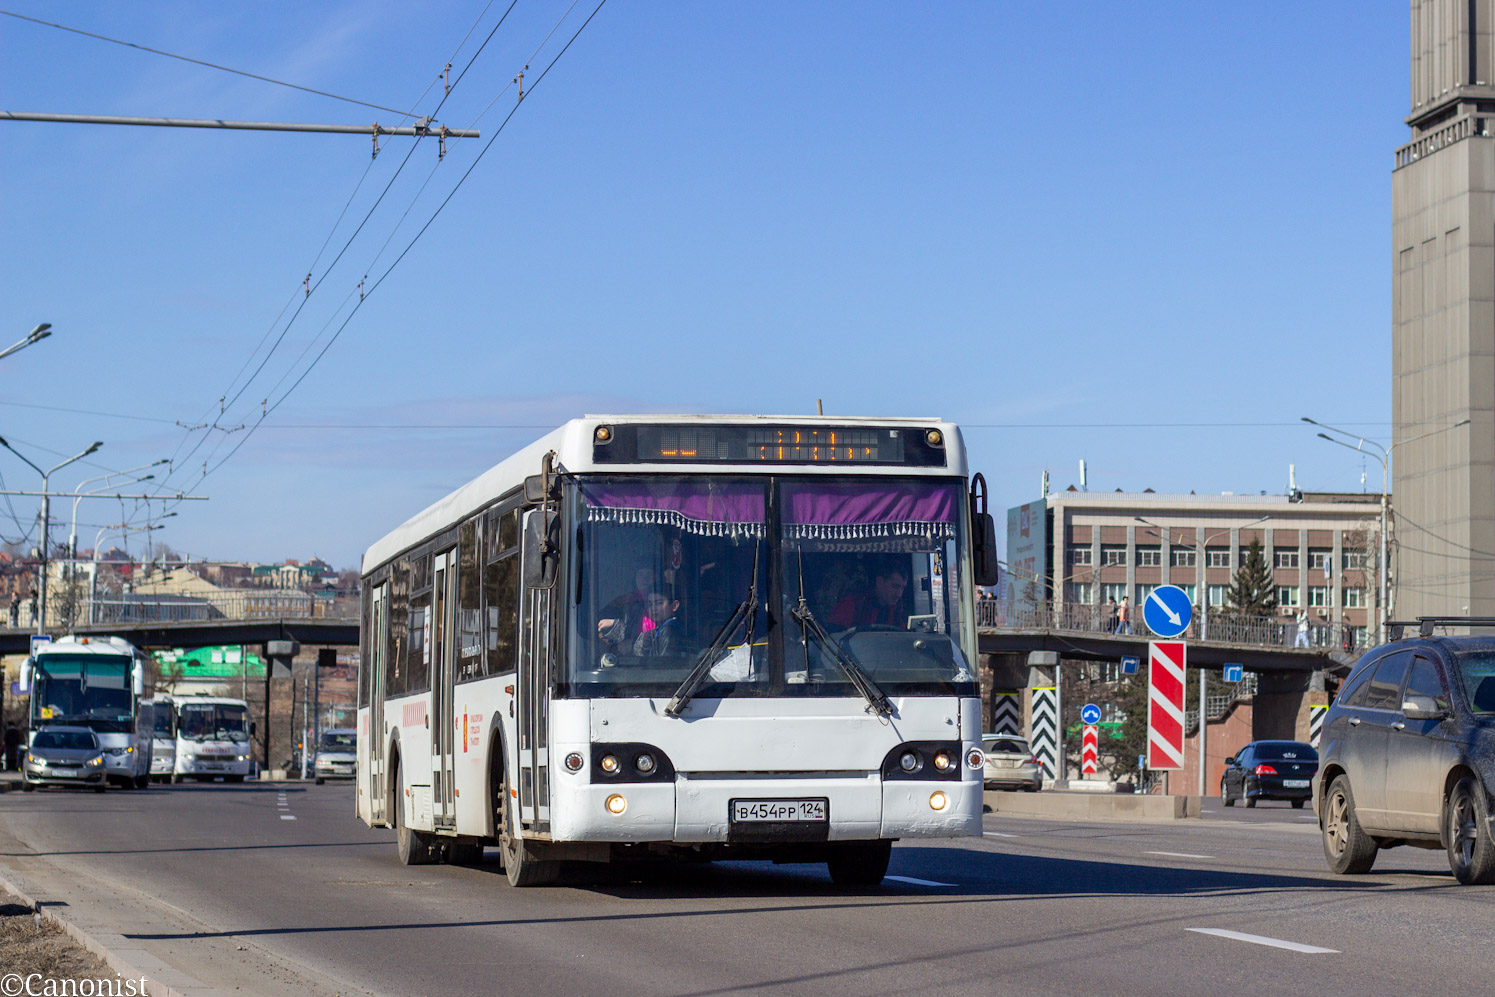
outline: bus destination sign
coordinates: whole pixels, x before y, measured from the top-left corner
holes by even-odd
[[[804,425],[659,425],[627,424],[598,427],[594,435],[594,460],[598,463],[776,464],[791,465],[825,464],[936,467],[946,466],[943,432],[929,428]]]

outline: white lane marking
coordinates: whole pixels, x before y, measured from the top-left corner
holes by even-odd
[[[1189,858],[1196,859],[1210,859],[1214,857],[1210,855],[1188,853],[1183,853],[1167,851],[1150,851],[1144,852],[1147,854],[1171,857]]]
[[[1318,819],[1316,815],[1298,815],[1298,819],[1317,821]]]
[[[1016,838],[1018,835],[1008,833],[984,831],[983,836],[990,836],[1008,838]]]
[[[296,816],[285,814],[280,815],[280,819],[285,820],[297,820]]]
[[[1187,928],[1188,931],[1304,953],[1311,954],[1339,954],[1339,950],[1315,946],[1225,929]]]
[[[892,875],[884,876],[885,879],[912,885],[934,887],[953,887],[958,884],[931,881],[917,878]]]
[[[1201,808],[1201,813],[1213,813],[1217,811],[1210,809],[1205,809]]]

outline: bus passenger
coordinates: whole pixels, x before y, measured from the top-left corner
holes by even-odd
[[[878,625],[904,629],[906,621],[903,598],[909,578],[908,568],[900,562],[891,561],[874,570],[873,584],[870,591],[845,596],[830,613],[828,620],[834,629],[843,630],[851,628]]]
[[[655,624],[646,611],[647,599],[655,584],[655,571],[648,566],[635,570],[635,588],[613,600],[603,611],[597,625],[598,635],[615,650],[628,649],[638,637],[654,628]]]
[[[648,595],[646,603],[646,620],[653,625],[636,637],[633,643],[633,654],[640,656],[656,656],[681,652],[681,639],[679,623],[675,615],[679,608],[679,602],[670,593],[657,589]]]

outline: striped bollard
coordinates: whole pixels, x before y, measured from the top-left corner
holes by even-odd
[[[1032,691],[1031,745],[1034,757],[1038,760],[1044,778],[1055,778],[1057,770],[1058,725],[1057,716],[1057,687],[1035,687]]]
[[[1086,724],[1083,731],[1082,772],[1083,776],[1091,776],[1096,774],[1098,770],[1098,729],[1096,725]]]
[[[994,695],[993,710],[993,733],[1021,736],[1021,699],[1019,693],[998,693]]]
[[[1319,749],[1324,717],[1329,707],[1325,705],[1311,705],[1309,709],[1309,742],[1315,750]]]

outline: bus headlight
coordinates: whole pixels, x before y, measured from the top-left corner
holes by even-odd
[[[635,767],[639,774],[646,776],[653,774],[657,767],[657,763],[655,759],[651,754],[645,753],[641,753],[634,760]]]
[[[625,798],[620,794],[613,794],[608,796],[605,802],[605,807],[611,814],[618,815],[622,814],[626,809],[627,804]]]
[[[948,798],[944,792],[938,791],[932,793],[929,799],[930,808],[936,811],[942,811],[948,804]]]
[[[935,768],[942,772],[948,772],[954,767],[955,763],[954,759],[948,751],[940,750],[935,755],[933,760]]]
[[[609,754],[603,756],[599,762],[599,767],[606,773],[610,775],[618,772],[619,768],[619,763],[617,759],[614,755]]]
[[[912,773],[917,771],[922,767],[922,763],[918,753],[911,751],[907,751],[902,754],[899,759],[899,766],[901,770],[907,773]]]

